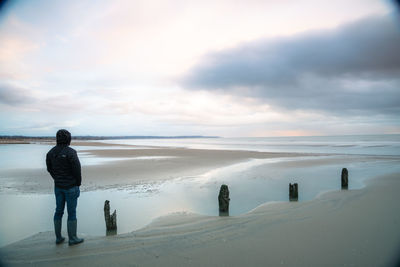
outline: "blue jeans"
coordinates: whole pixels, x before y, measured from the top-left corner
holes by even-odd
[[[55,188],[56,208],[54,216],[54,220],[61,220],[64,213],[65,203],[66,202],[67,203],[68,221],[72,221],[76,220],[76,210],[78,197],[80,196],[80,191],[79,186],[76,186],[69,189],[64,189],[56,187]]]

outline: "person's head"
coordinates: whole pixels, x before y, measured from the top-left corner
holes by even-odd
[[[61,129],[57,131],[56,138],[57,145],[70,145],[71,140],[71,136],[70,132],[64,129]]]

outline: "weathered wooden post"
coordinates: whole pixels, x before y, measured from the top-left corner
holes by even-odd
[[[106,200],[104,206],[104,212],[106,227],[107,231],[107,235],[109,235],[116,234],[117,226],[117,218],[116,211],[115,209],[113,213],[110,217],[110,207],[109,200]]]
[[[341,177],[341,185],[342,189],[348,189],[348,172],[347,168],[342,168]]]
[[[298,185],[297,183],[291,184],[290,182],[289,187],[289,200],[292,201],[298,201]]]
[[[227,185],[223,184],[224,185],[221,185],[220,191],[218,196],[219,208],[219,215],[222,216],[229,216],[229,204],[230,200],[229,195],[229,190]]]

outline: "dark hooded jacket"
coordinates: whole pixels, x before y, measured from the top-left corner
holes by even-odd
[[[77,186],[81,186],[81,167],[79,159],[75,150],[69,147],[71,140],[71,136],[69,132],[65,130],[59,130],[56,135],[57,141],[57,145],[50,150],[47,154],[46,159],[47,170],[50,174],[54,180],[55,186],[60,188],[67,189]]]

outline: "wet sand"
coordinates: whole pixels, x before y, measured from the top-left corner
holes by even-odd
[[[345,165],[351,162],[360,162],[380,160],[390,160],[395,157],[387,156],[360,156],[354,155],[350,156],[342,155],[336,157],[332,154],[327,157],[322,157],[327,154],[297,153],[278,153],[247,151],[198,149],[130,146],[113,145],[97,142],[85,142],[81,141],[72,143],[71,147],[78,146],[85,149],[79,151],[90,156],[111,159],[95,165],[82,165],[82,184],[81,188],[83,192],[116,188],[130,187],[142,184],[150,184],[178,178],[183,179],[201,175],[217,168],[228,166],[253,159],[293,158],[306,159],[297,161],[285,161],[275,163],[276,166],[281,166],[285,168],[296,167],[312,167],[329,164],[341,164]],[[20,168],[18,169],[0,169],[0,192],[39,193],[53,193],[53,181],[45,168],[28,169]],[[89,149],[92,145],[95,149]]]
[[[244,215],[228,217],[207,216],[187,213],[180,213],[158,218],[145,228],[126,234],[104,237],[85,236],[85,243],[71,248],[66,244],[55,246],[53,232],[43,232],[13,244],[0,248],[0,265],[19,266],[31,265],[38,266],[111,266],[315,266],[394,266],[400,247],[400,215],[398,211],[400,180],[400,174],[393,174],[367,181],[367,187],[360,190],[348,190],[326,193],[311,201],[275,203],[262,206]],[[245,161],[252,158],[261,159],[285,157],[311,157],[305,160],[279,163],[289,167],[293,165],[307,167],[330,163],[345,163],[350,161],[347,157],[322,157],[318,154],[267,153],[262,152],[210,150],[175,148],[124,147],[91,142],[81,142],[74,145],[89,147],[96,145],[97,149],[88,149],[81,151],[97,157],[114,158],[118,160],[98,165],[83,166],[83,191],[104,189],[198,175],[216,168]],[[0,171],[2,179],[7,179],[7,175],[12,176],[14,182],[12,186],[22,192],[52,193],[53,184],[47,170],[27,169],[26,170]],[[376,157],[362,157],[361,161],[368,160],[374,161]],[[357,160],[357,156],[352,156],[352,160]],[[156,157],[150,159],[142,157]],[[104,145],[104,149],[98,148]]]
[[[260,159],[286,157],[294,157],[305,156],[305,154],[287,153],[275,153],[244,151],[217,150],[176,148],[142,147],[125,145],[124,149],[119,145],[113,145],[97,142],[88,142],[80,141],[71,143],[71,147],[78,146],[89,147],[89,149],[80,151],[95,157],[102,157],[116,159],[96,165],[82,166],[82,191],[89,191],[101,189],[107,189],[161,181],[165,180],[195,176],[205,173],[213,169],[249,160],[253,158]],[[13,170],[0,170],[0,184],[2,185],[0,191],[18,191],[24,193],[53,193],[53,182],[50,176],[45,169],[25,169],[21,168]],[[96,149],[90,149],[91,146],[96,146]],[[107,148],[101,149],[102,145]],[[313,154],[307,154],[309,157]]]
[[[0,249],[2,261],[11,266],[33,265],[38,266],[204,266],[397,266],[400,247],[400,215],[398,211],[400,180],[400,174],[392,174],[369,181],[366,187],[360,190],[346,190],[327,193],[314,200],[306,202],[289,202],[264,205],[247,214],[235,217],[214,217],[183,213],[170,215],[158,219],[145,228],[128,234],[105,237],[86,237],[85,243],[71,248],[66,244],[55,246],[52,232],[39,233],[29,238]]]

